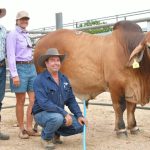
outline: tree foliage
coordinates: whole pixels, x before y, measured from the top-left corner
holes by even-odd
[[[88,21],[84,23],[81,23],[76,27],[79,28],[91,26],[103,25],[108,24],[106,22],[102,22],[95,20],[88,20]],[[93,29],[89,29],[84,31],[90,33],[92,34],[95,34],[107,32],[112,31],[112,27],[101,27],[103,28]]]

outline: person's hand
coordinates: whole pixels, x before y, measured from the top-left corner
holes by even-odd
[[[88,126],[88,122],[86,118],[82,117],[80,117],[79,116],[78,121],[83,127],[84,123],[87,127]]]
[[[64,125],[68,126],[72,125],[72,119],[71,115],[67,114],[65,117],[66,121],[66,124]]]
[[[12,78],[14,86],[18,87],[20,84],[20,80],[18,76]]]

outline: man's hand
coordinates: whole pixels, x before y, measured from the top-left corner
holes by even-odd
[[[87,127],[88,126],[88,122],[86,118],[82,117],[80,117],[79,116],[78,121],[83,127],[84,123]]]
[[[72,125],[72,119],[71,115],[67,114],[65,117],[66,121],[66,126],[68,126]]]
[[[20,80],[18,76],[12,78],[13,82],[13,83],[17,88],[20,84]]]

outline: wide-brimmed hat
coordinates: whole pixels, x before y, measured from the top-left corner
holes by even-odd
[[[24,11],[19,11],[16,16],[16,20],[18,20],[22,18],[25,18],[30,19],[28,12]]]
[[[6,9],[4,8],[0,8],[0,18],[4,17],[6,14]]]
[[[55,48],[49,48],[45,54],[40,56],[38,62],[39,65],[45,68],[46,68],[45,62],[49,57],[54,56],[58,56],[59,57],[61,62],[65,59],[65,55],[63,54],[59,54],[58,50]]]

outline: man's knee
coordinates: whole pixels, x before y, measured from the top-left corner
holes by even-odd
[[[47,126],[52,125],[56,128],[59,128],[63,123],[64,119],[63,115],[62,115],[58,113],[53,113],[53,116],[50,116],[48,120],[47,118],[46,124]],[[52,114],[51,113],[51,115],[52,115]]]
[[[64,118],[62,114],[57,113],[55,114],[55,118],[56,124],[57,124],[61,126],[63,124]]]

